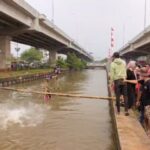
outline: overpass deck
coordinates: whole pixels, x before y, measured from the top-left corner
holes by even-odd
[[[41,14],[36,10],[29,5],[26,1],[22,0],[1,0],[0,3],[0,38],[2,39],[6,39],[1,42],[0,43],[0,48],[2,52],[1,54],[3,54],[2,58],[4,58],[9,57],[10,53],[10,42],[11,40],[17,42],[33,46],[37,48],[42,48],[47,50],[51,52],[51,53],[55,51],[59,53],[66,54],[70,52],[74,52],[77,56],[81,58],[89,61],[93,60],[93,57],[82,47],[59,28],[57,26],[47,19],[45,15]],[[3,60],[4,61],[0,63],[3,66],[7,66],[6,64],[7,62]]]

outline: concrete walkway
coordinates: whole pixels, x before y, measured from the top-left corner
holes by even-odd
[[[121,149],[122,150],[150,150],[150,137],[149,139],[145,132],[141,125],[137,119],[137,118],[131,109],[130,113],[129,111],[130,115],[131,116],[125,116],[123,110],[122,111],[119,115],[117,114],[115,114],[116,121],[118,133]]]

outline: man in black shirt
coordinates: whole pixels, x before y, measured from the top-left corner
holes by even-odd
[[[141,92],[141,103],[140,101],[141,109],[141,114],[144,114],[144,119],[147,130],[147,133],[150,138],[150,74],[144,70],[141,70],[141,77],[144,79],[139,81],[139,82],[141,85],[141,90],[140,88]]]

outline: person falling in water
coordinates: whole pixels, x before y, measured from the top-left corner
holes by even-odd
[[[46,79],[44,83],[44,87],[42,88],[44,88],[44,92],[50,92],[50,90],[48,86],[48,80]],[[48,103],[51,98],[51,94],[44,94],[44,102]]]

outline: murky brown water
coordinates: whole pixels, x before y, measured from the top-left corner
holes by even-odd
[[[112,127],[111,120],[109,112],[109,106],[107,101],[99,100],[82,99],[74,98],[56,97],[52,97],[50,104],[43,104],[43,96],[34,94],[17,93],[17,92],[0,91],[0,150],[114,150],[115,148],[113,144],[112,133]],[[90,95],[101,96],[107,96],[106,77],[105,71],[101,70],[85,70],[87,71],[79,72],[67,73],[66,75],[62,76],[57,80],[50,80],[49,85],[53,91],[69,93]],[[33,90],[40,91],[41,87],[42,81],[37,81],[35,82],[29,83],[22,85],[18,85],[19,88],[25,88],[29,90]]]

